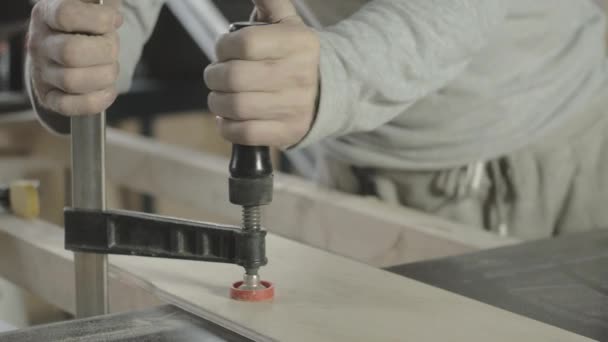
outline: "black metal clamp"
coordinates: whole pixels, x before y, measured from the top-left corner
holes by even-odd
[[[247,268],[256,268],[266,265],[265,244],[266,230],[244,230],[238,227],[185,220],[135,212],[113,210],[103,211],[67,208],[65,212],[65,248],[72,251],[102,254],[111,254],[180,259],[234,264]]]
[[[65,248],[72,251],[102,254],[115,254],[203,261],[235,264],[244,267],[246,272],[242,286],[233,291],[261,291],[259,297],[270,298],[267,293],[273,293],[274,288],[266,287],[264,291],[259,290],[267,285],[259,279],[258,269],[266,265],[265,242],[266,233],[261,226],[261,206],[271,204],[273,191],[273,171],[269,147],[234,145],[230,165],[229,199],[232,203],[243,207],[243,218],[242,227],[237,227],[192,221],[135,212],[79,209],[69,208],[65,210]],[[252,26],[269,25],[265,23],[245,22],[232,24],[229,31],[233,32]],[[245,296],[239,293],[238,300],[246,297],[250,300],[255,297]]]

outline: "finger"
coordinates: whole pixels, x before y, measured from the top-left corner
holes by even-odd
[[[106,34],[114,31],[123,24],[123,19],[118,9],[112,6],[103,6],[92,3],[86,3],[80,0],[49,0],[38,4],[34,13],[40,16],[52,30],[69,33],[77,33],[97,35]]]
[[[314,32],[301,25],[287,24],[280,24],[250,27],[234,32],[223,35],[219,40],[216,47],[217,58],[221,62],[231,60],[251,60],[280,59],[307,48],[314,48],[317,41]]]
[[[258,20],[271,23],[276,23],[281,21],[287,18],[294,17],[298,17],[297,12],[295,8],[290,0],[253,0],[257,10]]]
[[[113,86],[116,82],[118,77],[119,69],[118,63],[108,65],[96,66],[85,68],[67,68],[57,65],[48,65],[44,68],[41,68],[41,80],[51,87],[59,89],[68,94],[85,94],[109,88]]]
[[[80,68],[101,65],[112,64],[118,60],[119,50],[118,34],[111,34],[100,36],[92,36],[61,34],[55,34],[48,37],[44,43],[44,51],[46,51],[48,58],[62,66],[74,68]]]
[[[283,93],[269,93],[259,92],[237,93],[229,93],[213,92],[209,94],[208,102],[208,106],[211,112],[218,116],[235,121],[260,120],[289,120],[308,110],[309,97],[301,96],[301,92]]]
[[[95,92],[82,95],[67,94],[59,90],[50,90],[44,97],[43,104],[49,109],[58,113],[69,116],[91,115],[99,113],[107,109],[115,100],[117,96],[117,90],[114,87]]]
[[[298,78],[298,82],[304,81],[305,75],[299,75],[305,73],[304,68],[297,70],[292,63],[288,64],[273,60],[261,61],[246,61],[237,60],[221,63],[211,64],[205,71],[204,76],[205,82],[208,88],[214,91],[225,92],[267,92],[278,91],[292,84],[293,79]]]
[[[289,140],[289,133],[281,122],[276,121],[264,120],[234,121],[219,117],[217,120],[219,129],[222,136],[227,140],[233,143],[249,146],[265,146],[282,147],[286,145]]]

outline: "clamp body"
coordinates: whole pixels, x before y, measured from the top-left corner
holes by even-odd
[[[67,250],[100,254],[114,254],[192,260],[234,264],[247,268],[256,268],[266,265],[265,243],[266,231],[262,230],[252,231],[231,226],[185,220],[135,212],[114,210],[102,211],[67,208],[65,212],[65,246]]]
[[[128,211],[105,210],[105,199],[103,195],[104,176],[104,141],[105,117],[102,115],[86,122],[73,119],[73,150],[75,171],[74,179],[78,180],[74,198],[87,200],[75,201],[77,208],[67,208],[64,213],[65,223],[65,248],[78,254],[89,253],[101,260],[92,266],[101,265],[103,286],[107,285],[106,273],[107,263],[104,255],[111,254],[180,259],[235,264],[243,267],[246,272],[242,282],[233,283],[230,294],[234,300],[259,301],[272,299],[275,293],[272,283],[259,279],[258,270],[267,264],[265,245],[266,232],[261,225],[261,206],[267,205],[272,201],[273,187],[273,172],[269,146],[256,146],[234,145],[230,163],[229,196],[231,203],[241,206],[243,211],[242,227],[206,223]],[[230,32],[267,23],[234,23],[230,28]],[[95,183],[81,181],[91,175],[95,176]],[[90,153],[79,146],[94,147],[94,153]],[[88,144],[77,144],[88,139],[94,141]],[[103,295],[104,301],[107,310],[107,296]],[[87,157],[88,164],[82,161]],[[94,187],[86,187],[92,183]]]

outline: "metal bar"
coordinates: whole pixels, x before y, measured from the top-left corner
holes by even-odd
[[[107,254],[127,255],[192,260],[235,264],[249,268],[259,268],[266,265],[265,240],[267,232],[263,230],[246,230],[239,227],[195,221],[122,210],[104,210],[106,211],[66,208],[65,213],[65,248],[72,251]]]
[[[105,210],[106,203],[105,194],[105,132],[106,122],[105,111],[98,115],[77,117],[71,119],[72,186],[72,205],[77,208],[88,209]],[[82,318],[106,314],[109,312],[108,297],[107,256],[87,253],[75,253],[76,309],[77,318]],[[102,5],[104,0],[95,0],[98,4]]]
[[[227,32],[229,24],[226,19],[211,0],[168,0],[167,5],[178,18],[184,27],[190,34],[199,47],[207,56],[212,61],[216,61],[215,46],[220,35]]]

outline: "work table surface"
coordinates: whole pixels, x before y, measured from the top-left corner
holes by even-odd
[[[391,271],[497,307],[541,321],[601,341],[608,341],[608,231],[589,232],[480,252],[466,255],[404,265],[391,268]]]
[[[255,304],[238,302],[228,298],[228,286],[242,275],[242,269],[229,265],[124,256],[110,256],[112,281],[126,282],[165,301],[250,339],[262,341],[458,341],[569,341],[589,341],[585,337],[440,289],[273,235],[268,236],[267,247],[270,264],[262,270],[262,276],[276,284],[277,294],[273,302]],[[67,266],[73,255],[63,249],[63,233],[60,228],[43,222],[20,220],[10,216],[0,215],[0,244],[7,247],[1,249],[0,257],[19,263],[20,273],[40,277],[44,271],[40,266],[52,259]],[[64,273],[62,289],[68,292],[73,274]],[[59,280],[50,278],[43,282],[49,287]],[[32,255],[26,260],[18,260],[25,254]],[[32,267],[39,267],[36,273],[29,273]]]

